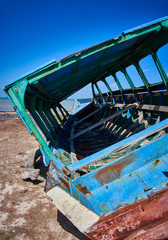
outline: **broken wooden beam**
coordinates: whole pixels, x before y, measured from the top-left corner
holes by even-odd
[[[75,134],[74,135],[74,136],[69,138],[70,142],[73,138],[74,139],[91,130],[99,126],[108,121],[113,119],[123,113],[129,110],[130,109],[137,107],[137,103],[132,104],[128,105],[129,106],[123,109],[118,112],[115,113],[110,116],[109,116],[104,119],[103,119],[89,127]]]
[[[161,112],[165,112],[168,113],[168,106],[153,105],[145,104],[139,104],[137,107],[137,109],[142,110],[156,111],[159,112],[157,111]],[[118,107],[121,108],[129,106],[129,104],[122,104],[118,103],[112,106],[116,108]]]
[[[75,126],[84,121],[98,112],[103,109],[103,108],[107,106],[107,104],[103,104],[102,106],[91,113],[89,114],[85,117],[74,123],[73,126]]]

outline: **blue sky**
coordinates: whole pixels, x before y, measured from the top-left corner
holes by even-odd
[[[53,59],[57,61],[73,53],[92,46],[96,44],[114,37],[120,35],[123,31],[140,25],[168,15],[168,0],[155,1],[149,0],[134,1],[130,0],[124,1],[101,0],[94,1],[90,0],[80,1],[71,0],[69,1],[45,0],[38,1],[24,0],[0,0],[0,84],[0,97],[7,96],[3,92],[3,86],[15,80],[23,75]],[[82,93],[74,95],[77,97],[87,97],[90,91],[86,88]]]

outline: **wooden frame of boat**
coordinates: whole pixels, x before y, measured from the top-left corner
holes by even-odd
[[[59,210],[69,218],[77,228],[91,239],[163,239],[168,238],[168,126],[168,78],[157,53],[159,49],[168,43],[168,17],[150,23],[124,32],[122,35],[72,55],[58,62],[53,62],[41,68],[5,87],[7,93],[13,106],[30,132],[40,144],[45,165],[50,165],[45,190]],[[93,101],[73,115],[68,113],[61,103],[65,99],[91,82],[93,97]],[[150,84],[141,66],[140,61],[150,54],[161,78],[160,82]],[[134,66],[143,84],[142,86],[136,87],[135,80],[130,77],[127,70],[128,66]],[[125,75],[125,80],[130,87],[125,89],[117,75],[120,70]],[[119,90],[113,90],[107,80],[107,76],[112,76]],[[107,87],[107,93],[103,93],[99,85],[99,81]]]

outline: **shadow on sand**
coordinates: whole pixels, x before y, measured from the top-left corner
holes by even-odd
[[[77,238],[80,240],[89,240],[89,238],[88,238],[83,234],[70,222],[66,216],[64,216],[58,209],[58,215],[57,220],[64,230],[72,234]]]

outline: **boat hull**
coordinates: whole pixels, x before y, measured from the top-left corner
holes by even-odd
[[[108,214],[101,217],[98,222],[88,229],[85,233],[90,239],[99,240],[108,240],[112,239],[117,240],[123,239],[136,240],[144,239],[142,240],[157,239],[167,239],[168,233],[168,189],[165,190],[156,194],[150,195],[149,194],[148,198],[121,208],[117,211],[111,214]]]
[[[59,62],[54,61],[42,67],[9,85],[4,89],[8,95],[14,108],[17,112],[32,135],[38,141],[45,165],[49,167],[45,190],[59,210],[70,219],[77,228],[91,239],[168,239],[168,194],[167,190],[168,178],[168,77],[161,51],[166,56],[166,50],[168,46],[168,17],[144,25],[124,32],[119,36],[63,59]],[[92,102],[83,107],[76,100],[71,113],[62,105],[62,101],[88,85],[92,92]],[[143,61],[148,59],[150,63],[143,66]],[[145,69],[152,71],[147,75]]]

